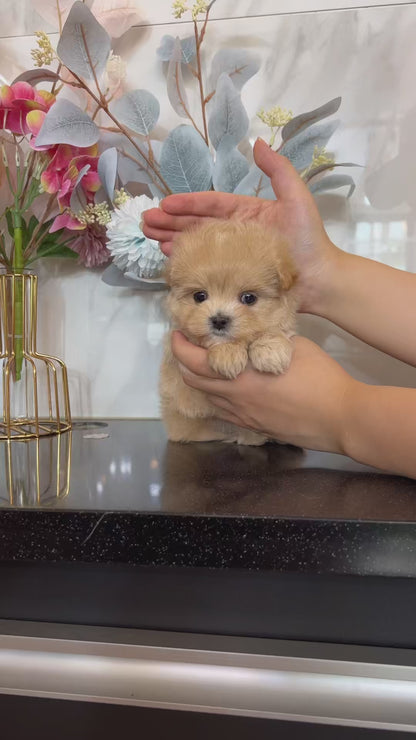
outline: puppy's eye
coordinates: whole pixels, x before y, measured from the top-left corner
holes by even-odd
[[[253,305],[257,300],[257,296],[253,293],[249,292],[245,292],[240,295],[240,302],[246,305]]]
[[[201,303],[208,299],[208,295],[206,291],[198,291],[193,294],[194,301],[197,303]]]

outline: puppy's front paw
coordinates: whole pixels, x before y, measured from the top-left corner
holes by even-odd
[[[266,372],[276,374],[282,374],[289,366],[293,350],[293,346],[289,339],[283,335],[279,336],[264,336],[253,342],[249,348],[249,357],[252,364],[255,368],[261,372]]]
[[[215,345],[208,350],[208,359],[211,369],[220,374],[230,379],[237,377],[246,367],[248,359],[247,351],[244,345],[233,343],[225,343]]]

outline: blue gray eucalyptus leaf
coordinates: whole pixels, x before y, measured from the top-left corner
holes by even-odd
[[[170,61],[174,50],[175,42],[175,37],[171,35],[164,35],[161,40],[160,46],[158,48],[156,53],[159,59],[166,62]],[[196,53],[196,44],[194,35],[181,39],[180,41],[182,52],[181,62],[186,64],[192,61]]]
[[[239,92],[245,83],[253,76],[257,73],[261,65],[260,57],[256,54],[249,52],[245,49],[238,48],[220,49],[213,57],[209,83],[210,81],[211,90],[215,90],[220,76],[223,73],[228,75]]]
[[[117,176],[118,157],[117,150],[114,146],[105,150],[99,157],[97,170],[100,180],[108,198],[112,202],[114,194],[115,185]]]
[[[349,199],[354,191],[355,185],[353,178],[349,175],[343,174],[332,174],[324,177],[315,183],[309,183],[309,189],[314,195],[326,192],[346,186],[349,188],[347,196]]]
[[[40,131],[36,140],[38,146],[50,145],[63,143],[81,147],[88,147],[96,143],[100,137],[100,131],[94,122],[88,115],[72,102],[65,99],[60,99],[54,104],[47,113]]]
[[[342,99],[341,97],[337,97],[325,104],[313,110],[294,117],[282,128],[281,135],[284,142],[297,135],[306,128],[331,115],[337,112],[340,106]]]
[[[182,51],[179,36],[174,41],[174,47],[168,68],[167,77],[167,92],[168,98],[175,112],[182,118],[189,118],[189,105],[186,90],[183,79],[182,70]]]
[[[183,124],[171,131],[164,143],[162,149],[160,163],[161,174],[173,192],[193,192],[209,190],[212,182],[213,160],[208,147],[200,135],[193,127]]]
[[[90,169],[90,165],[88,164],[82,168],[78,174],[71,196],[70,201],[70,206],[72,211],[76,213],[85,209],[85,196],[82,191],[79,185],[84,176]]]
[[[19,82],[27,82],[33,86],[34,86],[41,82],[48,82],[53,83],[59,81],[59,75],[55,72],[48,69],[40,68],[38,69],[34,69],[28,70],[20,74],[13,80],[12,84]]]
[[[249,168],[249,164],[246,158],[237,148],[229,137],[225,136],[221,141],[217,151],[213,172],[213,185],[215,190],[219,191],[232,193],[243,178],[248,174]]]
[[[331,170],[336,167],[360,167],[362,166],[356,163],[342,162],[336,162],[332,163],[329,163],[318,166],[309,171],[306,177],[304,179],[307,184],[313,178],[324,171]]]
[[[227,74],[221,74],[219,78],[208,122],[208,130],[210,139],[215,149],[218,149],[220,143],[224,136],[229,136],[234,145],[237,145],[244,137],[247,133],[249,125],[249,121],[248,116],[242,103],[240,95],[230,78]]]
[[[321,124],[317,124],[303,130],[294,137],[286,141],[280,150],[280,154],[288,158],[296,169],[300,171],[308,167],[311,163],[315,147],[320,148],[324,148],[335,131],[339,124],[339,120],[335,120]]]
[[[73,4],[63,28],[57,47],[57,53],[59,58],[68,69],[82,78],[91,79],[95,76],[99,77],[104,70],[111,50],[111,40],[109,35],[96,19],[85,3],[78,1]]]
[[[145,136],[148,136],[154,128],[158,120],[160,112],[159,100],[149,91],[142,89],[138,89],[126,93],[112,104],[112,111],[116,118],[123,124],[135,132]]]

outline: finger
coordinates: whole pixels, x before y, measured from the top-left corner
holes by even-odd
[[[237,426],[242,428],[246,428],[238,417],[231,413],[219,409],[217,414],[215,418],[220,419],[220,420]]]
[[[192,389],[200,391],[207,395],[209,394],[218,397],[224,387],[222,384],[224,380],[217,378],[212,378],[201,375],[198,375],[189,370],[184,366],[180,366],[183,382]]]
[[[143,234],[147,237],[156,241],[163,242],[167,241],[172,242],[178,232],[171,230],[158,229],[154,227],[150,227],[143,223],[142,230]]]
[[[153,208],[143,213],[143,224],[150,228],[172,230],[177,231],[181,231],[194,224],[196,220],[194,216],[187,216],[173,215],[165,212],[159,208]]]
[[[258,138],[255,143],[253,150],[254,158],[255,162],[265,174],[270,177],[273,189],[277,197],[290,200],[299,198],[300,191],[308,190],[295,169],[288,159],[274,151],[264,140]]]
[[[207,398],[216,408],[220,409],[226,413],[233,413],[233,404],[225,397],[212,392],[207,394]]]
[[[175,194],[166,197],[159,205],[165,213],[180,215],[206,216],[214,218],[225,218],[230,217],[238,206],[238,199],[242,197],[231,194],[211,191],[193,193]]]
[[[159,247],[163,253],[164,254],[168,257],[170,257],[173,247],[173,242],[169,241],[165,242],[161,241],[163,242],[159,242]]]
[[[172,350],[175,357],[185,369],[196,376],[224,381],[223,377],[215,373],[210,367],[208,361],[208,354],[207,350],[196,346],[187,340],[181,332],[174,331],[172,335]]]

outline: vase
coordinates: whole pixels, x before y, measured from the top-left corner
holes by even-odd
[[[60,434],[71,429],[71,417],[66,366],[60,359],[37,352],[37,276],[27,272],[0,274],[0,367],[2,378],[0,393],[0,440],[25,440],[51,435]]]
[[[15,508],[48,507],[59,507],[62,500],[68,496],[70,483],[71,461],[72,431],[58,434],[26,440],[12,439],[0,441],[0,480],[2,484],[0,488],[0,506],[11,506]]]

